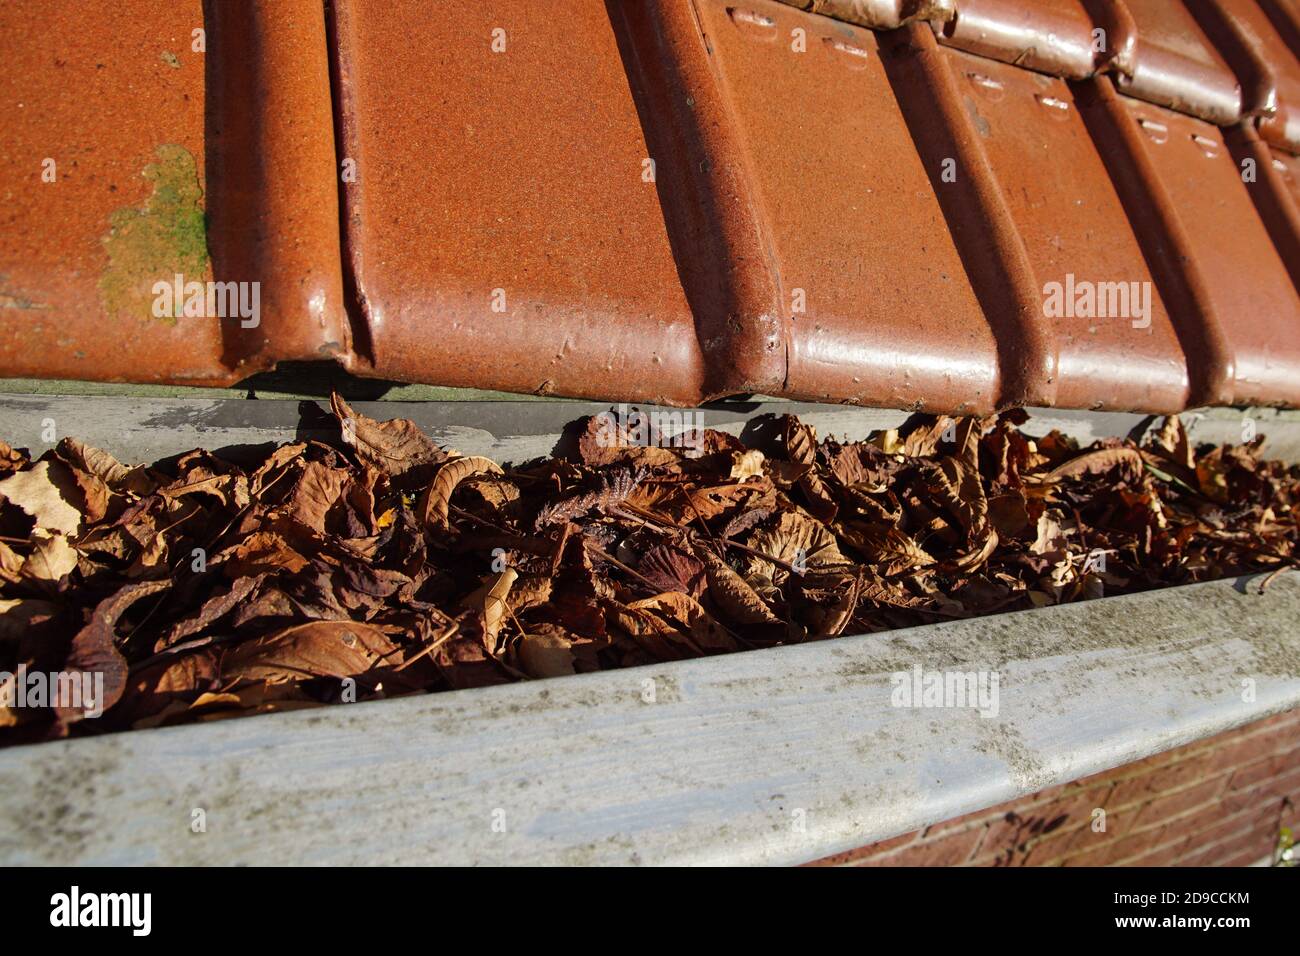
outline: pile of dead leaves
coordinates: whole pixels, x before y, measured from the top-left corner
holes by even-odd
[[[1084,449],[1056,431],[1034,441],[1022,432],[1023,411],[982,419],[920,418],[903,436],[892,430],[853,444],[822,439],[795,418],[776,419],[753,448],[717,430],[670,441],[638,421],[591,418],[577,424],[571,453],[514,468],[440,448],[409,421],[369,421],[335,397],[336,442],[286,444],[244,468],[200,449],[150,467],[127,467],[105,453],[67,438],[35,462],[0,442],[0,672],[103,674],[103,717],[86,721],[86,703],[52,695],[45,708],[0,706],[0,742],[161,724],[647,664],[1050,604],[1293,565],[1300,469],[1259,459],[1260,443],[1193,450],[1179,419],[1171,418],[1144,444],[1109,438]],[[0,703],[15,703],[12,675]]]

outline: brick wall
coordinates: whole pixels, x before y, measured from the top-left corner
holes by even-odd
[[[811,865],[1076,866],[1126,865],[1231,866],[1251,864],[1272,854],[1281,825],[1300,828],[1300,715],[1299,709],[1118,768],[820,861]],[[1104,833],[1094,826],[1094,810],[1104,809]]]

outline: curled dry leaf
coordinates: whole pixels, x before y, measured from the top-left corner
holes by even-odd
[[[355,412],[336,392],[331,399],[332,410],[338,422],[344,443],[353,448],[359,459],[390,478],[401,479],[410,472],[443,462],[448,458],[447,453],[423,433],[413,422],[403,419],[380,422]]]
[[[772,612],[765,602],[743,578],[720,559],[704,548],[697,548],[695,553],[705,565],[709,595],[730,618],[743,625],[762,625],[782,623]]]
[[[821,520],[832,521],[838,510],[838,506],[830,491],[815,467],[817,450],[816,433],[812,426],[800,422],[793,416],[785,416],[785,448],[789,460],[808,468],[798,480],[798,485],[806,497],[809,511]]]
[[[5,442],[0,441],[0,477],[22,469],[29,463],[28,456],[23,452],[13,448]]]
[[[762,477],[764,473],[764,456],[761,451],[755,449],[742,452],[733,452],[732,457],[733,463],[728,477],[738,481],[743,481],[752,477]]]
[[[447,530],[451,497],[459,483],[472,476],[482,474],[502,474],[501,468],[489,459],[477,455],[451,460],[440,467],[426,495],[424,510],[424,521],[427,527],[442,530]]]
[[[1155,434],[1153,444],[1167,455],[1170,460],[1184,469],[1191,470],[1195,467],[1193,450],[1186,429],[1178,415],[1170,415],[1165,418],[1160,429]]]
[[[88,675],[92,678],[101,677],[103,684],[102,700],[93,701],[93,706],[87,706],[84,700],[79,707],[74,700],[55,708],[64,724],[79,721],[90,711],[111,708],[121,697],[125,687],[128,670],[127,662],[117,647],[115,629],[120,617],[142,598],[167,590],[169,581],[146,581],[126,586],[96,605],[89,622],[74,638],[64,668],[77,679],[77,675]]]
[[[497,655],[499,634],[507,616],[511,589],[519,575],[515,568],[507,568],[502,572],[495,575],[461,602],[462,606],[475,612],[479,619],[484,649],[490,655]]]
[[[983,528],[988,518],[988,504],[978,471],[956,458],[944,456],[930,472],[931,480],[928,487],[935,500],[956,518],[964,532],[970,535],[978,534]]]
[[[142,495],[152,492],[157,483],[150,477],[146,468],[126,466],[110,453],[83,443],[73,438],[65,437],[57,444],[56,453],[62,461],[93,476],[114,492]]]
[[[1137,449],[1124,447],[1098,449],[1076,457],[1053,469],[1044,476],[1045,481],[1059,481],[1063,479],[1103,474],[1117,468],[1133,477],[1142,472],[1142,458]]]
[[[737,650],[738,646],[732,635],[693,598],[684,592],[670,591],[632,603],[629,607],[633,610],[644,610],[654,612],[681,632],[690,636],[692,646],[709,653],[719,653]]]
[[[845,565],[850,563],[840,550],[832,532],[821,522],[797,512],[788,511],[781,514],[774,525],[757,530],[748,541],[749,547],[799,571],[830,565]],[[749,554],[747,575],[771,581],[777,573],[778,565],[757,555]]]
[[[947,563],[946,569],[959,572],[971,572],[984,564],[993,553],[999,542],[999,536],[994,529],[990,528],[985,531],[982,543],[977,547],[968,553],[958,556]]]
[[[55,584],[71,573],[77,566],[78,560],[77,551],[70,545],[65,535],[38,530],[33,533],[33,545],[31,553],[22,566],[21,575],[26,580]]]

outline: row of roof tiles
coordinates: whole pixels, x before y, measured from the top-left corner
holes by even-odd
[[[289,359],[334,359],[361,376],[676,405],[744,391],[891,407],[974,412],[1019,403],[1158,411],[1226,403],[1300,404],[1300,160],[1296,158],[1300,23],[1293,0],[714,0],[429,4],[412,0],[230,0],[15,2],[0,7],[0,191],[0,374],[225,384]],[[258,282],[257,314],[188,314],[165,285],[178,274],[187,281]]]

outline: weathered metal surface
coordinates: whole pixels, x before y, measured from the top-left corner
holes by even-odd
[[[362,376],[519,392],[687,404],[736,393],[972,413],[1019,403],[1159,411],[1213,402],[1300,402],[1300,239],[1294,183],[1300,25],[1293,0],[733,0],[449,4],[433,18],[420,0],[234,0],[230,3],[108,6],[15,2],[1,9],[0,168],[7,176],[0,246],[0,374],[223,385],[286,360],[332,359]],[[260,319],[153,316],[150,289],[174,275],[261,284]],[[1122,316],[1048,302],[1083,281],[1100,296],[1138,290]],[[40,181],[46,157],[58,164],[54,183]],[[190,49],[196,28],[206,29],[206,51]]]
[[[341,286],[326,47],[321,6],[308,0],[247,0],[218,4],[184,0],[162,6],[147,0],[60,2],[9,2],[0,7],[0,105],[0,179],[4,185],[0,232],[0,365],[6,374],[221,384],[271,366],[282,356],[335,357],[349,352]],[[158,300],[155,283],[173,284],[176,274],[188,282],[259,282],[259,315],[252,316],[252,287],[247,287],[248,316],[177,315]]]

